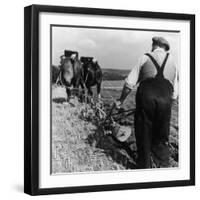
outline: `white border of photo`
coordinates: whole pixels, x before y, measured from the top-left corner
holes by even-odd
[[[40,13],[39,18],[39,67],[40,73],[39,82],[40,86],[39,91],[40,100],[39,131],[39,188],[46,188],[60,187],[81,186],[98,185],[111,184],[136,183],[147,182],[170,181],[181,180],[189,180],[190,176],[190,106],[190,29],[190,25],[188,21],[180,20],[182,21],[174,20],[152,19],[125,17],[97,16],[91,15],[69,14],[47,13]],[[65,25],[90,26],[127,28],[166,30],[180,30],[180,64],[179,69],[180,73],[179,78],[179,90],[180,92],[179,99],[179,167],[175,168],[138,170],[132,170],[100,172],[69,173],[67,174],[51,174],[50,171],[50,114],[50,24]]]

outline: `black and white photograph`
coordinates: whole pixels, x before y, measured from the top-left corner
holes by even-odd
[[[81,200],[121,200],[125,198],[129,200],[179,200],[198,199],[200,186],[200,147],[199,143],[200,117],[200,103],[200,59],[195,55],[200,55],[200,26],[196,26],[196,20],[200,18],[200,9],[198,0],[183,1],[175,0],[162,1],[158,0],[147,1],[143,0],[136,1],[130,0],[47,0],[23,1],[6,0],[1,3],[1,17],[1,85],[1,145],[0,186],[1,190],[0,199],[28,200],[35,198],[39,200],[49,199],[56,200],[66,199]]]
[[[147,169],[168,168],[179,168],[179,77],[180,55],[180,31],[166,30],[133,29],[93,27],[82,26],[52,25],[51,30],[51,125],[51,173],[56,174],[86,172],[102,172]]]
[[[25,115],[25,119],[28,119],[25,128],[25,161],[24,161],[26,193],[35,195],[118,190],[193,185],[195,175],[194,110],[195,106],[194,97],[194,15],[105,9],[33,5],[26,8],[25,35]]]

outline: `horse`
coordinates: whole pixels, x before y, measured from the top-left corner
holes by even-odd
[[[81,57],[80,60],[82,62],[84,78],[83,77],[84,83],[88,91],[88,95],[91,96],[93,96],[93,91],[92,93],[91,87],[96,85],[97,89],[97,94],[98,98],[101,98],[100,92],[101,92],[102,75],[102,71],[97,61],[92,57]]]
[[[73,51],[65,50],[65,55],[61,56],[60,75],[60,81],[66,88],[67,97],[67,101],[69,101],[71,96],[71,88],[73,88],[79,90],[79,86],[83,87],[83,70],[81,61],[78,58],[78,52]]]

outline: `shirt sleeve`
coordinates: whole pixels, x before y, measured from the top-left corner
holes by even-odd
[[[178,82],[179,76],[178,78],[179,75],[177,67],[176,68],[176,72],[173,86],[174,87],[173,96],[172,94],[172,99],[177,99],[179,92]]]
[[[125,80],[125,83],[126,87],[131,88],[129,89],[133,89],[133,87],[137,84],[139,76],[141,66],[147,61],[148,57],[146,55],[142,55],[144,56],[140,57],[137,63],[133,68]]]

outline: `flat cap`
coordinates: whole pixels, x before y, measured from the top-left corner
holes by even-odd
[[[153,43],[155,43],[160,46],[164,46],[163,45],[165,46],[167,51],[171,48],[170,47],[169,43],[166,39],[162,37],[156,37],[158,36],[152,38]]]

